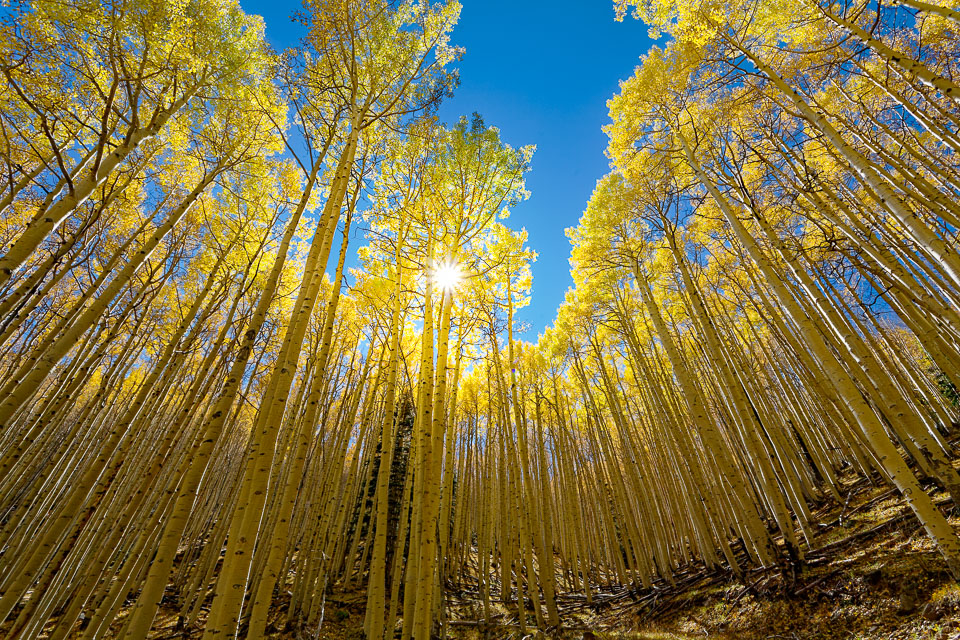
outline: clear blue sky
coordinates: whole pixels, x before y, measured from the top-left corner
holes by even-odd
[[[532,196],[514,210],[507,224],[514,228],[526,227],[530,246],[540,255],[533,267],[533,291],[531,305],[518,314],[518,319],[530,325],[523,338],[531,340],[554,320],[556,310],[572,282],[569,271],[570,246],[563,230],[576,225],[597,180],[609,170],[605,155],[606,137],[600,129],[608,120],[606,101],[618,91],[618,81],[627,78],[651,44],[643,24],[630,18],[619,24],[614,20],[613,0],[558,0],[551,2],[484,0],[462,0],[463,10],[451,42],[467,49],[460,65],[460,87],[441,109],[441,118],[454,123],[461,114],[481,113],[488,125],[498,126],[504,139],[513,146],[538,145],[526,185]],[[278,49],[294,46],[301,32],[289,17],[301,5],[288,1],[240,0],[246,12],[264,16],[268,40]]]

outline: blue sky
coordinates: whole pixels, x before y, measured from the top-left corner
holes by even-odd
[[[499,127],[503,139],[514,146],[537,144],[537,149],[526,184],[532,196],[514,210],[507,224],[514,228],[526,227],[530,246],[540,255],[533,267],[532,303],[517,316],[530,327],[522,337],[531,341],[554,320],[556,310],[572,282],[569,271],[570,244],[564,234],[565,228],[576,225],[597,180],[610,168],[604,153],[607,138],[600,129],[608,120],[606,101],[618,91],[618,81],[627,78],[651,44],[643,24],[630,18],[619,24],[614,18],[613,0],[557,0],[549,3],[524,0],[462,0],[464,7],[451,41],[467,49],[460,65],[460,87],[441,109],[441,118],[452,124],[463,114],[480,113],[488,125]],[[240,0],[245,10],[265,17],[268,39],[278,50],[295,45],[300,32],[289,16],[301,6],[297,2]]]

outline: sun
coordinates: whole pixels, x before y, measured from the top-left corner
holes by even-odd
[[[434,284],[441,289],[447,291],[452,291],[459,285],[463,278],[463,273],[459,264],[453,261],[438,262],[432,271],[431,278]]]

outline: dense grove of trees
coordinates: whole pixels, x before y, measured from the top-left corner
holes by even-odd
[[[581,592],[588,603],[602,584],[649,585],[689,565],[799,569],[814,532],[813,503],[843,500],[842,473],[895,486],[960,580],[960,538],[922,483],[935,483],[956,504],[960,486],[949,438],[960,422],[960,77],[960,11],[936,2],[646,0],[618,3],[620,18],[645,20],[662,38],[610,103],[610,173],[601,179],[571,240],[574,288],[536,345],[515,339],[515,312],[529,301],[533,253],[506,218],[523,199],[534,147],[513,148],[477,115],[446,126],[432,114],[454,87],[460,50],[448,41],[461,9],[455,0],[308,0],[297,17],[307,32],[300,49],[276,55],[264,43],[262,22],[230,0],[36,0],[10,3],[0,18],[0,566],[0,631],[9,638],[147,638],[162,606],[209,638],[262,637],[268,625],[317,630],[329,592],[362,589],[366,594],[366,638],[426,638],[445,625],[447,585],[465,585],[478,594],[480,617],[489,618],[492,599],[518,607],[522,629],[559,625],[557,593]]]

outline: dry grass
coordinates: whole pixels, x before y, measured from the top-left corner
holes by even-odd
[[[844,523],[823,531],[814,542],[814,548],[833,545],[826,557],[810,552],[810,566],[791,584],[778,575],[768,575],[750,590],[740,580],[732,580],[721,586],[687,593],[655,621],[644,620],[643,611],[633,612],[632,620],[604,621],[608,627],[631,625],[640,635],[612,631],[607,638],[647,638],[666,637],[742,640],[863,639],[960,639],[960,587],[951,580],[939,553],[899,499],[890,496],[844,518]],[[883,493],[875,490],[864,493],[858,501],[861,505]],[[835,514],[822,514],[821,521],[836,520]],[[953,515],[950,523],[960,526],[960,519]]]

